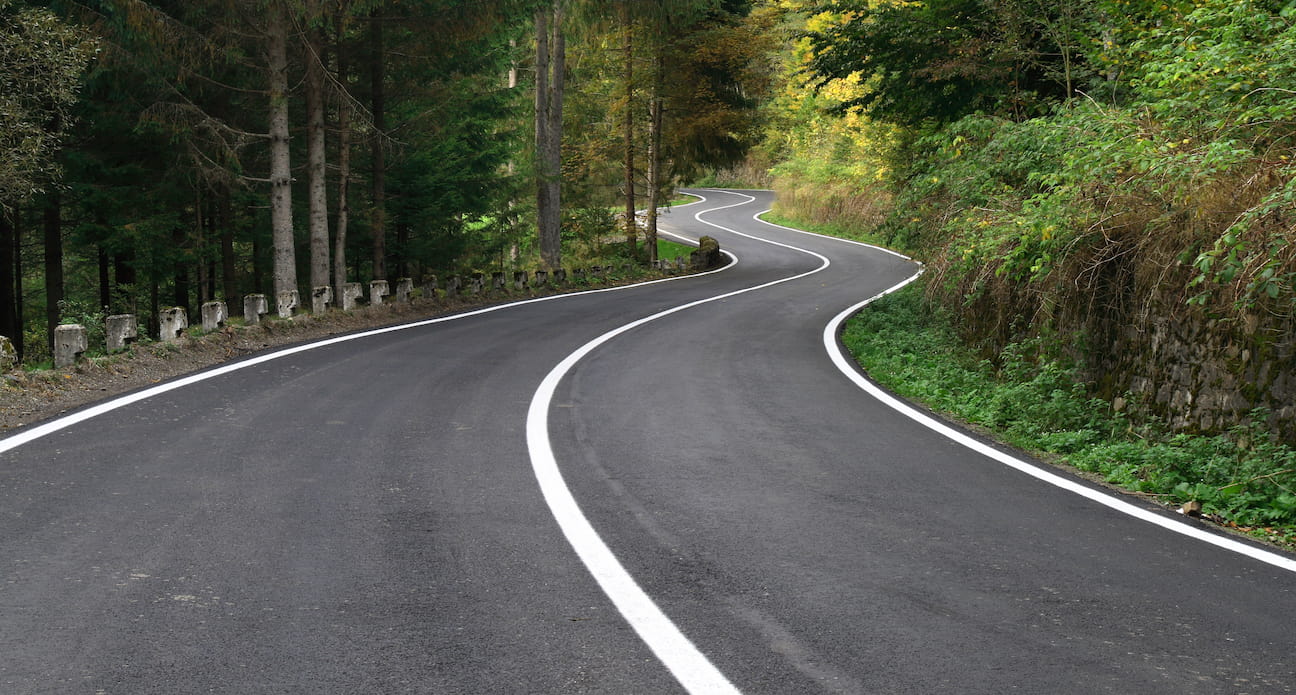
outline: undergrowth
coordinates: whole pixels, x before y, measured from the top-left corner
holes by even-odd
[[[965,347],[954,330],[951,317],[942,309],[925,303],[919,290],[910,288],[880,300],[847,324],[842,340],[870,375],[891,390],[972,424],[989,428],[1017,447],[1050,456],[1125,489],[1175,505],[1199,500],[1206,516],[1225,525],[1290,546],[1296,544],[1296,449],[1274,442],[1264,427],[1264,413],[1255,413],[1250,425],[1235,426],[1227,435],[1207,436],[1176,434],[1157,421],[1134,423],[1103,400],[1088,398],[1086,387],[1071,366],[1054,360],[1036,364],[1025,356],[1035,353],[1031,344],[1011,344],[994,364]]]

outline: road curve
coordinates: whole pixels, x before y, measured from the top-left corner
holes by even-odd
[[[755,220],[771,194],[703,191],[706,201],[669,212],[666,226],[686,236],[714,235],[738,262],[707,276],[521,304],[252,360],[157,393],[0,440],[0,693],[691,693],[1270,693],[1296,690],[1296,571],[1165,529],[1040,480],[942,436],[894,410],[844,376],[825,349],[823,331],[840,312],[914,274],[913,263],[878,250],[778,228]]]

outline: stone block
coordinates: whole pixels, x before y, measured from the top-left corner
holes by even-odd
[[[345,283],[341,288],[341,308],[346,311],[355,309],[363,295],[362,285],[359,282]]]
[[[249,294],[244,297],[244,320],[247,325],[258,325],[262,316],[268,313],[268,301],[266,295],[262,294]]]
[[[329,307],[333,302],[333,293],[332,286],[320,286],[312,288],[312,313],[316,315],[326,313]]]
[[[284,319],[292,318],[300,306],[300,298],[299,293],[296,289],[281,291],[276,294],[276,298],[277,314],[279,318]]]
[[[16,349],[10,339],[4,336],[0,336],[0,370],[7,370],[16,366],[18,361]]]
[[[188,327],[187,313],[183,307],[173,307],[159,312],[159,339],[163,342],[173,342],[180,338]]]
[[[505,273],[501,271],[496,271],[492,273],[491,280],[491,287],[492,291],[502,291],[506,289]]]
[[[451,275],[446,280],[444,289],[446,297],[454,297],[460,292],[462,285],[462,278],[458,275]]]
[[[76,363],[87,349],[87,335],[85,327],[78,324],[66,324],[55,327],[54,344],[54,367],[59,368],[67,367]]]
[[[228,315],[226,303],[222,301],[211,301],[204,303],[201,307],[201,314],[202,328],[204,333],[210,333],[218,330],[226,325]]]
[[[540,287],[547,285],[548,281],[548,274],[546,270],[538,270],[534,272],[533,282],[533,286]]]
[[[123,350],[138,339],[138,319],[134,314],[110,315],[105,320],[105,335],[107,352],[111,353]]]
[[[427,299],[435,299],[439,288],[437,275],[430,275],[422,288],[423,297]]]
[[[484,282],[484,273],[476,272],[472,274],[467,293],[477,295],[482,293]]]
[[[396,281],[394,293],[394,300],[398,303],[409,303],[414,287],[412,278],[401,278]]]
[[[383,298],[390,294],[390,288],[387,280],[374,280],[370,282],[370,289],[369,300],[371,305],[376,306],[383,304]]]
[[[558,268],[553,271],[553,282],[560,285],[566,283],[567,279],[567,271],[562,268]]]
[[[704,271],[719,267],[722,261],[722,257],[718,241],[711,236],[704,236],[699,239],[699,247],[690,254],[690,265],[693,270]]]
[[[515,290],[523,290],[528,289],[529,283],[528,273],[525,271],[516,271],[513,275],[513,284]]]

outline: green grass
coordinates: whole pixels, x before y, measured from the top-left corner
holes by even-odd
[[[878,301],[848,323],[842,339],[869,375],[895,392],[992,432],[1013,445],[1098,476],[1119,487],[1175,505],[1194,500],[1202,502],[1205,513],[1253,535],[1288,545],[1296,544],[1296,450],[1273,441],[1264,428],[1265,412],[1253,413],[1252,424],[1235,428],[1226,436],[1198,436],[1171,432],[1158,422],[1134,424],[1105,401],[1089,398],[1074,369],[1058,362],[1034,363],[1023,356],[1034,353],[1034,345],[1015,345],[1004,351],[998,367],[976,356],[956,335],[950,316],[925,304],[919,290],[911,287]]]
[[[658,258],[662,260],[673,260],[681,256],[687,258],[695,249],[693,247],[659,238],[657,243],[658,245]]]
[[[879,245],[884,245],[883,240],[869,231],[850,225],[829,223],[815,223],[793,218],[774,211],[760,216],[761,219],[771,223],[819,234]]]

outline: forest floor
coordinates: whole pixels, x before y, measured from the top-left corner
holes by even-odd
[[[319,316],[304,313],[289,320],[269,319],[255,326],[230,325],[208,335],[186,336],[173,343],[149,342],[132,346],[128,351],[109,356],[89,358],[67,368],[28,371],[20,367],[0,374],[0,436],[118,395],[261,352],[338,335],[432,318],[505,302],[558,293],[552,290],[430,300],[417,299],[409,303],[367,306],[351,311],[331,311]]]

